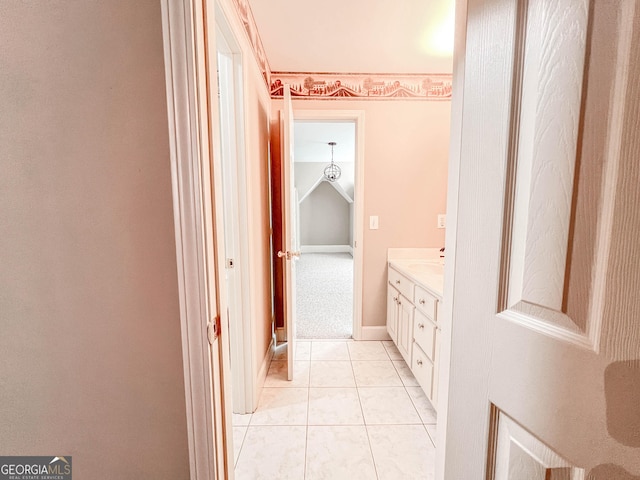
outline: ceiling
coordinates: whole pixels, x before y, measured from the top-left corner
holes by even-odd
[[[451,73],[452,69],[454,10],[454,0],[402,0],[395,2],[376,0],[325,0],[321,2],[308,0],[249,0],[250,4],[271,70],[277,72],[386,73]]]
[[[334,161],[339,164],[355,162],[355,123],[351,121],[339,122],[335,121],[329,122],[307,121],[296,120],[294,126],[294,162],[316,162],[329,163],[331,158],[331,148],[327,142],[336,142],[334,149]]]

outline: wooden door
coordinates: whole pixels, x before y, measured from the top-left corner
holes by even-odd
[[[461,138],[459,145],[459,187],[453,287],[445,292],[445,302],[452,302],[452,344],[447,419],[440,419],[439,430],[446,423],[446,458],[438,479],[557,479],[628,480],[640,478],[640,216],[640,6],[636,0],[468,0],[466,7],[466,52],[457,52],[457,60],[464,63],[464,87],[455,101],[462,101]]]
[[[296,273],[295,262],[300,253],[296,250],[297,242],[296,214],[297,206],[293,204],[296,198],[294,183],[294,146],[293,141],[294,123],[292,103],[289,85],[284,86],[284,104],[283,121],[281,126],[283,134],[282,149],[283,154],[282,177],[282,200],[284,251],[279,251],[278,255],[284,263],[284,276],[285,286],[284,290],[285,306],[284,312],[287,337],[287,344],[288,380],[292,380],[295,355],[296,317]]]

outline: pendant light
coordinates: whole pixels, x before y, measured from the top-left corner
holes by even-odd
[[[341,170],[334,162],[333,155],[334,151],[334,147],[336,144],[336,142],[330,142],[327,144],[331,146],[331,162],[324,170],[324,176],[328,181],[333,182],[339,179],[341,175]]]

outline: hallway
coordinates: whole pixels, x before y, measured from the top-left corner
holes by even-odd
[[[234,442],[237,479],[340,479],[361,480],[433,479],[436,414],[392,342],[318,341],[297,341],[295,374],[292,382],[286,381],[286,345],[281,345],[274,355],[257,411],[251,415],[234,415]]]

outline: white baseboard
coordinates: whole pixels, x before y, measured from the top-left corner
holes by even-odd
[[[367,340],[371,341],[376,340],[392,340],[388,333],[386,326],[361,326],[361,336],[360,340]]]
[[[348,245],[304,245],[300,247],[302,253],[351,253],[353,256],[353,248]]]

